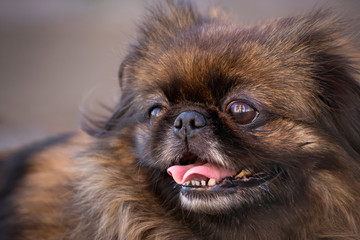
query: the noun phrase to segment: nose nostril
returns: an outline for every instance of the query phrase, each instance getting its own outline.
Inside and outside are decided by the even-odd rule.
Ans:
[[[189,124],[191,124],[191,127],[196,128],[201,128],[205,126],[206,125],[206,121],[204,117],[201,115],[197,116],[192,120],[193,121]]]
[[[189,126],[192,128],[197,128],[196,125],[195,120],[193,119],[191,119],[189,123]]]

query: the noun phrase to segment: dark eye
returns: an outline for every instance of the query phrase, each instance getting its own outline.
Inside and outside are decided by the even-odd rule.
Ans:
[[[226,109],[226,112],[230,114],[235,118],[238,123],[242,124],[246,124],[250,123],[257,117],[258,113],[255,109],[246,103],[239,101],[234,101],[230,103],[229,103]]]
[[[149,113],[149,117],[151,118],[155,118],[159,117],[163,114],[165,109],[162,107],[159,106],[152,108]]]

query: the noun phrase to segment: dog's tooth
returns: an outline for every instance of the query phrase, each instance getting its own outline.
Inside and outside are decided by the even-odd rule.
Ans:
[[[202,186],[206,186],[206,181],[202,180],[201,183]]]
[[[252,174],[252,171],[248,169],[243,169],[240,173],[235,176],[234,178],[241,178],[245,176],[248,176]]]
[[[210,178],[208,182],[208,186],[214,186],[216,184],[216,180],[214,178]]]
[[[200,186],[200,182],[199,181],[195,181],[195,185],[198,186]]]
[[[188,181],[184,183],[182,184],[186,186],[190,185],[190,181]]]
[[[233,178],[242,178],[244,175],[245,177],[244,170],[243,170]]]

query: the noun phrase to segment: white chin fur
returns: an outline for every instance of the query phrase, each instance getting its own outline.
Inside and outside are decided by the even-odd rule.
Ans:
[[[183,208],[194,212],[210,213],[221,213],[225,212],[229,210],[237,204],[235,203],[239,204],[238,200],[234,194],[225,195],[221,195],[211,198],[212,199],[206,198],[200,198],[190,197],[190,198],[180,192],[180,198],[181,204]]]

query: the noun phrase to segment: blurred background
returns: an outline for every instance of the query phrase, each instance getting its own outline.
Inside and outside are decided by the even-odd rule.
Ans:
[[[118,85],[117,78],[118,67],[126,53],[127,44],[135,40],[135,28],[146,6],[154,3],[154,1],[136,0],[119,0],[115,1],[99,0],[0,0],[0,149],[17,147],[21,145],[63,132],[79,129],[79,108],[84,105],[88,108],[96,110],[101,102],[111,105],[116,99]],[[247,24],[258,23],[275,17],[292,15],[302,13],[315,8],[326,7],[334,7],[344,14],[351,17],[360,17],[360,0],[304,0],[300,1],[278,0],[202,0],[197,2],[201,10],[205,11],[209,6],[220,5],[239,22]],[[354,37],[359,37],[359,33],[354,33]]]

